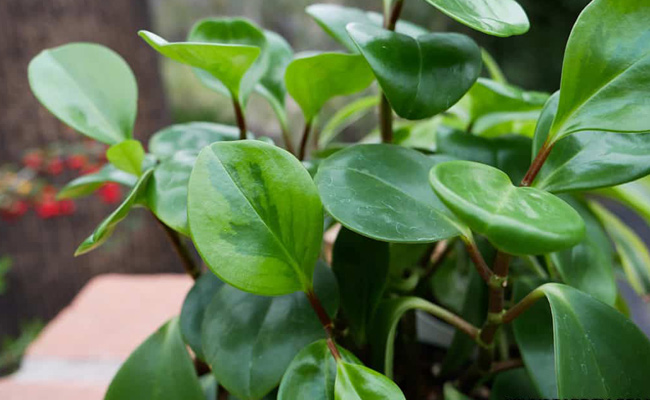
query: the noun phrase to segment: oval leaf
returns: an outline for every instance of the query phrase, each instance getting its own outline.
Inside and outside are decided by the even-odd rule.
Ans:
[[[153,173],[153,169],[149,169],[142,174],[130,192],[117,209],[114,211],[100,223],[91,235],[80,244],[75,253],[75,257],[89,252],[101,246],[112,234],[119,222],[126,218],[134,205],[142,200],[147,188],[148,182]]]
[[[468,36],[452,33],[438,33],[423,35],[416,38],[382,29],[372,25],[352,24],[347,27],[349,33],[370,65],[381,87],[395,112],[403,118],[414,120],[430,117],[448,109],[461,99],[476,81],[481,71],[482,63],[480,49]]]
[[[136,140],[127,140],[114,145],[109,148],[106,153],[106,156],[109,162],[119,169],[136,176],[140,176],[142,172],[142,165],[145,158],[145,152],[141,143]]]
[[[518,368],[499,373],[496,377],[494,381],[490,395],[490,400],[516,399],[528,399],[539,398],[540,396],[533,384],[528,374],[524,368]]]
[[[70,182],[58,192],[57,199],[65,199],[83,197],[91,194],[101,187],[104,183],[111,182],[119,183],[128,187],[134,186],[138,179],[133,175],[120,170],[108,162],[98,172],[84,175],[77,178]]]
[[[250,67],[245,72],[240,82],[223,80],[210,71],[200,67],[194,70],[197,75],[206,86],[227,96],[234,93],[244,104],[250,94],[269,68],[269,55],[266,49],[267,41],[263,31],[249,20],[241,18],[208,18],[197,22],[190,31],[188,35],[188,42],[199,43],[211,43],[222,46],[252,46],[261,49],[260,55]]]
[[[316,116],[327,101],[334,97],[354,94],[367,88],[375,80],[372,71],[362,56],[338,53],[322,53],[314,55],[304,55],[293,60],[287,68],[285,78],[287,90],[300,106],[307,121],[311,121]]]
[[[432,186],[443,202],[464,222],[474,231],[484,235],[498,249],[510,254],[520,255],[533,254],[542,254],[567,248],[579,243],[584,238],[585,226],[579,214],[563,201],[550,193],[535,188],[515,187],[505,173],[493,167],[469,161],[451,161],[439,164],[431,170],[430,178]]]
[[[323,211],[317,190],[309,174],[297,159],[284,150],[262,142],[248,141],[220,142],[205,148],[200,154],[190,178],[188,201],[188,216],[193,240],[199,252],[212,271],[229,284],[252,293],[268,295],[279,295],[310,289],[314,267],[320,251],[323,226]]]
[[[234,98],[240,99],[240,88],[243,79],[247,72],[254,64],[261,52],[261,48],[248,45],[223,44],[190,42],[170,43],[157,35],[146,31],[140,31],[139,35],[153,48],[164,56],[181,63],[204,70],[213,78],[222,83]]]
[[[266,42],[265,52],[268,53],[268,65],[266,70],[260,81],[256,87],[256,91],[264,97],[270,102],[272,107],[277,113],[279,109],[284,109],[286,94],[286,88],[284,80],[286,69],[293,57],[293,50],[289,43],[281,36],[274,32],[270,31],[264,31]]]
[[[491,35],[502,37],[508,37],[514,35],[520,35],[526,33],[529,29],[530,25],[526,13],[515,0],[425,0],[430,4],[457,21],[481,32]]]
[[[650,392],[650,382],[647,378],[647,372],[650,368],[650,341],[634,323],[613,308],[569,286],[558,284],[547,284],[535,290],[537,296],[545,296],[550,306],[553,321],[554,361],[557,384],[557,394],[548,393],[551,397],[570,398],[641,398]],[[546,367],[537,362],[530,364],[524,352],[524,360],[531,374],[535,376],[535,369]],[[524,315],[515,320],[515,333],[523,328],[527,320]],[[521,343],[522,336],[517,334],[522,350],[526,349],[526,343]],[[540,321],[534,321],[534,325],[540,326]],[[547,357],[546,362],[552,361],[553,357]],[[545,398],[547,393],[542,392]]]
[[[133,352],[122,366],[113,380],[105,396],[105,400],[143,399],[154,400],[180,399],[195,400],[205,400],[199,380],[196,374],[192,360],[180,335],[178,319],[173,319],[158,330]]]
[[[332,356],[327,344],[326,340],[320,340],[303,348],[295,357],[287,369],[283,377],[278,394],[278,400],[294,400],[298,399],[321,400],[334,400],[334,394],[335,380],[337,371],[336,362]],[[337,345],[343,361],[357,365],[362,363],[353,354]]]
[[[223,286],[223,282],[210,272],[206,272],[197,280],[194,285],[185,298],[182,308],[180,318],[180,329],[184,340],[189,346],[199,359],[204,360],[202,337],[202,325],[204,321],[205,311],[218,291]]]
[[[650,12],[650,3],[644,0],[615,1],[611,0],[594,0],[584,10],[574,26],[567,45],[564,61],[558,111],[547,139],[552,143],[575,132],[589,130],[628,133],[650,132],[650,100],[647,89],[650,84],[650,76],[647,72],[650,67],[650,33],[647,16]]]
[[[324,206],[331,215],[349,229],[365,236],[382,241],[415,243],[420,242],[432,242],[456,236],[461,233],[453,221],[453,217],[437,198],[433,192],[421,183],[426,182],[428,172],[438,161],[434,158],[428,157],[416,151],[393,145],[377,144],[375,145],[357,145],[340,151],[322,162],[315,178]]]
[[[367,328],[386,289],[389,265],[389,243],[376,241],[357,234],[347,229],[342,228],[335,241],[332,254],[332,268],[337,278],[341,294],[341,307],[349,322],[351,331],[359,345],[365,344],[367,337]]]
[[[153,135],[149,141],[148,147],[150,152],[161,159],[171,158],[176,152],[185,150],[198,153],[206,146],[215,142],[237,140],[239,139],[239,128],[227,125],[205,122],[193,122],[189,123],[172,125],[159,131]]]
[[[206,311],[202,337],[204,353],[217,379],[227,390],[243,400],[253,400],[260,399],[278,385],[287,367],[298,352],[309,343],[325,337],[324,330],[304,293],[295,293],[279,297],[265,297],[243,292],[225,284],[217,293]],[[338,305],[338,293],[335,279],[331,271],[326,265],[320,263],[315,275],[315,291],[330,315],[334,315]]]
[[[364,366],[343,361],[337,362],[337,372],[335,386],[335,400],[406,400],[404,395],[396,384],[386,377]]]
[[[76,130],[94,139],[109,144],[115,144],[132,137],[132,133],[137,111],[137,84],[132,71],[123,59],[115,52],[101,45],[82,43],[74,43],[43,51],[30,62],[28,72],[30,87],[35,95],[43,105],[59,119]]]

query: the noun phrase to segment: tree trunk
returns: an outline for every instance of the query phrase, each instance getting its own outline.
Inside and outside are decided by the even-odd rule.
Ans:
[[[44,147],[47,143],[81,138],[51,115],[33,96],[28,86],[27,67],[30,60],[42,50],[71,42],[94,42],[106,45],[123,56],[135,72],[139,88],[139,108],[135,137],[146,143],[149,136],[166,123],[166,113],[156,54],[137,35],[138,29],[151,29],[146,0],[0,0],[0,163],[18,162],[27,148]],[[0,297],[0,339],[6,334],[16,334],[20,323],[32,318],[50,319],[65,305],[93,275],[110,272],[134,273],[183,271],[163,233],[148,212],[135,210],[103,248],[78,258],[73,257],[74,249],[115,206],[105,206],[93,197],[78,203],[78,209],[74,216],[43,220],[30,213],[13,224],[0,221],[0,255],[8,255],[13,261],[13,266],[7,278],[8,292]]]

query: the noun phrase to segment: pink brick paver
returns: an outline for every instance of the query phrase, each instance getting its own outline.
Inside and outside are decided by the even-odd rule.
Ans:
[[[130,276],[110,274],[97,277],[90,281],[67,308],[62,311],[45,329],[28,350],[21,370],[10,377],[0,380],[0,399],[5,400],[83,400],[100,400],[117,369],[133,350],[166,321],[179,314],[185,296],[193,284],[188,276],[171,274]]]

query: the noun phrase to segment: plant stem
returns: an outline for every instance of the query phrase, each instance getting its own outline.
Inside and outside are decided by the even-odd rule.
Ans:
[[[545,143],[542,147],[533,161],[530,166],[526,174],[522,180],[519,186],[525,187],[529,187],[534,181],[539,172],[546,161],[554,145]]]
[[[466,248],[470,257],[478,272],[485,282],[489,284],[492,279],[494,274],[485,261],[476,245],[473,241],[469,240],[465,240]]]
[[[382,91],[380,95],[379,111],[380,127],[382,142],[385,143],[392,143],[393,139],[393,113],[392,108],[387,98]],[[394,31],[403,7],[403,0],[396,0],[391,4],[390,8],[385,10],[384,17],[384,28],[391,31]]]
[[[238,99],[233,96],[233,105],[238,126],[240,130],[240,134],[239,139],[244,141],[247,137],[247,128],[246,124],[245,115],[240,103]]]
[[[291,134],[288,127],[286,124],[282,126],[282,135],[286,150],[295,155],[295,151],[293,143],[291,139]]]
[[[477,340],[479,333],[479,329],[462,318],[443,308],[430,302],[427,307],[423,307],[422,310],[443,321],[453,326],[460,331],[464,333],[474,340]]]
[[[534,290],[512,307],[502,315],[502,323],[506,324],[511,322],[522,314],[535,304],[538,300],[544,296],[543,292],[539,290]]]
[[[494,363],[490,372],[492,374],[494,374],[512,369],[518,368],[523,366],[523,361],[520,359],[512,359]]]
[[[186,273],[195,280],[201,275],[200,269],[194,261],[186,246],[182,242],[180,235],[177,232],[170,228],[156,217],[155,218],[156,220],[165,232],[182,263]]]
[[[305,159],[306,153],[307,144],[309,140],[309,136],[312,129],[312,121],[310,118],[305,124],[305,125],[300,145],[298,158],[301,162]]]
[[[313,308],[317,315],[326,333],[327,339],[327,344],[330,351],[332,355],[337,362],[341,360],[341,356],[335,343],[333,337],[333,322],[322,305],[320,301],[314,291],[310,290],[311,291],[305,292],[312,308]]]

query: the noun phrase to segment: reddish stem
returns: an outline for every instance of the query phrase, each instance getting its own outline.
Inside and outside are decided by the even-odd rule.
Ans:
[[[312,307],[316,313],[326,333],[327,337],[327,345],[332,355],[337,362],[341,360],[341,356],[334,342],[333,337],[333,323],[331,319],[326,311],[322,305],[316,294],[312,291],[308,291],[306,294]]]

